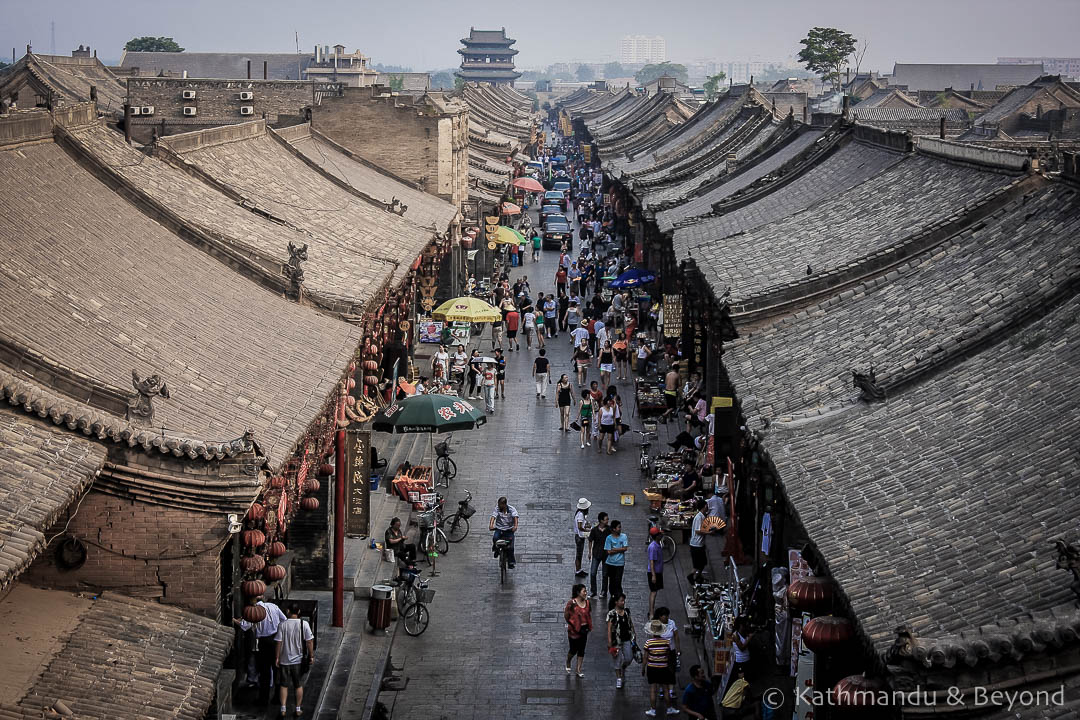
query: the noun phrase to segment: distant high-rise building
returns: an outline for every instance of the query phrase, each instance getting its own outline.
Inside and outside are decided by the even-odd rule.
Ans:
[[[454,74],[468,82],[484,82],[494,84],[509,84],[511,87],[522,74],[515,70],[514,57],[519,51],[510,47],[517,41],[506,36],[505,28],[498,30],[476,30],[471,28],[469,37],[461,40],[464,47],[457,50],[462,56],[461,68]]]
[[[1080,79],[1080,58],[1074,57],[1070,58],[1058,57],[1020,57],[1006,58],[1001,57],[997,58],[998,64],[1042,64],[1044,72],[1049,75],[1058,75],[1072,79]]]
[[[666,40],[661,36],[628,35],[620,39],[620,63],[625,64],[656,63],[667,61],[666,46]]]

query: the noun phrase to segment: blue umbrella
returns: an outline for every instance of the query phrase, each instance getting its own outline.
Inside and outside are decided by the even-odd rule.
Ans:
[[[618,289],[623,288],[631,288],[650,283],[655,281],[656,275],[652,272],[647,270],[636,268],[631,268],[617,277],[616,279],[610,282],[610,287]]]

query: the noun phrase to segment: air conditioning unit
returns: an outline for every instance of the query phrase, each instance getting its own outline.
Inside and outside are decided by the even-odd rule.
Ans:
[[[254,110],[253,106],[241,106],[240,111],[240,115],[254,115]]]
[[[141,107],[139,106],[131,106],[130,109],[130,114],[133,116],[137,116],[141,114]]]
[[[198,113],[196,107],[192,106],[185,106],[182,113],[186,116],[194,116]]]
[[[141,115],[154,115],[154,106],[143,106],[141,109]]]
[[[196,99],[196,90],[183,90],[183,99],[188,100],[192,100]]]
[[[239,93],[239,100],[253,100],[253,92],[246,91]]]

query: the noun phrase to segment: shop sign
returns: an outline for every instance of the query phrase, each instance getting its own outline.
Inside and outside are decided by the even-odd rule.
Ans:
[[[349,428],[345,432],[345,483],[346,487],[345,534],[351,536],[365,536],[369,534],[370,514],[370,477],[371,473],[370,456],[371,448],[369,431]]]
[[[418,340],[422,343],[440,343],[442,339],[442,335],[444,323],[440,321],[423,321],[418,324]]]
[[[714,412],[719,408],[729,408],[733,406],[733,397],[716,396],[711,397],[710,412]]]
[[[665,337],[672,338],[681,337],[683,329],[683,306],[681,294],[665,294],[663,299],[664,321],[664,325],[663,332]]]

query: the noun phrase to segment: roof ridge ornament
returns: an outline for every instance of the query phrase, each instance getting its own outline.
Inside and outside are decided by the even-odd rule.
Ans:
[[[391,201],[389,203],[385,203],[385,209],[389,212],[395,213],[399,216],[403,216],[407,210],[408,206],[400,201],[396,196],[393,196]]]
[[[137,370],[132,369],[132,382],[136,393],[130,397],[128,401],[127,420],[137,425],[152,426],[154,414],[153,399],[158,394],[169,400],[170,394],[163,378],[157,373],[141,379]]]
[[[308,259],[308,244],[295,245],[291,240],[288,244],[289,261],[283,268],[283,273],[289,281],[289,288],[288,293],[289,299],[297,301],[302,297],[303,292],[304,272],[300,264]]]
[[[1070,588],[1080,601],[1080,551],[1072,544],[1060,539],[1054,541],[1058,555],[1056,563],[1056,568],[1070,571],[1073,576],[1073,581],[1070,585]]]
[[[856,370],[852,370],[853,380],[853,384],[855,388],[860,390],[860,399],[869,402],[883,401],[886,397],[886,391],[876,382],[876,375],[872,364],[866,373],[862,373]]]

